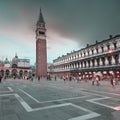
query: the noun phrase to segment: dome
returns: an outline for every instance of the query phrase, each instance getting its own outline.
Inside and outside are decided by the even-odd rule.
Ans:
[[[14,58],[12,60],[12,64],[17,64],[18,60],[18,58],[17,53]]]
[[[9,64],[10,63],[7,57],[4,61],[4,64]]]
[[[10,63],[7,57],[4,61],[5,65],[6,64]]]

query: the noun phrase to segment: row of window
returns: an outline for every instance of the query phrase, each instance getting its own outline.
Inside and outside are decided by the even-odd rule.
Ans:
[[[103,66],[107,65],[105,66],[110,65],[116,65],[120,64],[120,54],[117,54],[119,55],[105,57],[101,57],[96,59],[91,59],[84,61],[80,61],[72,63],[65,65],[65,64],[60,66],[56,66],[54,67],[55,71],[57,69],[66,69],[77,68],[81,68],[96,67]]]
[[[63,57],[59,58],[56,60],[54,60],[54,65],[56,65],[66,62],[70,61],[69,62],[73,60],[80,59],[81,57],[81,59],[85,57],[97,54],[112,51],[110,50],[115,50],[120,48],[120,39],[117,39],[119,40],[110,43],[106,45],[99,46],[93,47],[95,48],[90,48],[85,50],[76,52],[77,53],[72,53],[69,55],[67,55]]]

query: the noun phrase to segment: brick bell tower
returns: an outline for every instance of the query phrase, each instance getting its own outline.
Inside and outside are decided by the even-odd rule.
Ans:
[[[47,59],[46,44],[46,31],[45,24],[41,9],[40,8],[40,13],[39,18],[36,25],[36,77],[43,77],[47,76]]]

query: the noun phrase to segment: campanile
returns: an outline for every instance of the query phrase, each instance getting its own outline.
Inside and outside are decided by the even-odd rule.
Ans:
[[[36,25],[36,77],[42,77],[47,76],[47,59],[46,44],[46,32],[45,23],[41,9],[40,8],[40,13],[39,18]]]

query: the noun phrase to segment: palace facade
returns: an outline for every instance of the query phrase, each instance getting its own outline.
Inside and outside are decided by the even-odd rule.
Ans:
[[[2,61],[1,59],[0,64],[0,75],[2,75],[2,77],[7,78],[11,78],[11,77],[23,79],[27,79],[26,78],[31,76],[32,74],[32,70],[30,66],[30,60],[28,59],[24,59],[18,58],[18,57],[16,54],[15,57],[11,60],[13,61],[9,61],[7,57],[6,59]]]
[[[53,60],[53,64],[49,67],[51,76],[52,75],[61,76],[81,76],[81,78],[92,78],[94,74],[101,74],[103,78],[106,78],[110,76],[110,74],[114,74],[116,77],[120,78],[120,35],[117,35],[113,37],[110,34],[109,38],[100,42],[95,41],[97,42],[96,43],[92,45],[87,44],[87,46],[77,51],[74,51],[72,52],[57,58],[58,59]]]

